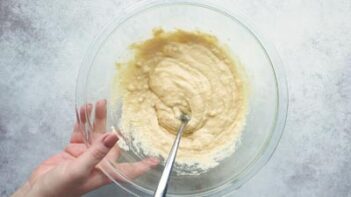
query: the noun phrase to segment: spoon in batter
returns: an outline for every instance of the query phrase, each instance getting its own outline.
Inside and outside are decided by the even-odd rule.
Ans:
[[[166,196],[169,178],[172,171],[173,166],[176,156],[180,141],[183,131],[187,124],[190,120],[190,116],[189,116],[185,114],[181,114],[180,118],[181,124],[178,130],[175,141],[174,142],[172,148],[170,152],[167,160],[157,188],[154,194],[154,197],[162,197]]]

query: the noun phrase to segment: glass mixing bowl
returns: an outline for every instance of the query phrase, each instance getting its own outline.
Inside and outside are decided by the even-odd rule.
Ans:
[[[112,105],[121,105],[120,98],[111,99],[111,95],[113,79],[117,71],[115,67],[115,62],[124,62],[133,56],[128,45],[152,37],[152,28],[161,27],[166,30],[182,29],[191,31],[198,30],[215,35],[221,43],[226,44],[235,57],[241,62],[246,73],[249,85],[249,111],[247,117],[247,122],[242,134],[241,140],[234,154],[220,162],[218,166],[197,176],[172,174],[168,190],[168,196],[219,196],[227,194],[238,188],[258,171],[271,157],[280,139],[285,123],[287,113],[288,99],[286,80],[279,57],[270,44],[263,40],[246,20],[236,12],[231,11],[198,1],[146,1],[148,2],[137,3],[127,9],[122,11],[119,18],[105,28],[89,49],[82,63],[77,82],[76,95],[76,104],[77,110],[86,103],[94,104],[99,99],[106,98],[108,102],[106,127],[108,131],[113,125],[118,131],[121,114],[120,108]],[[112,181],[132,194],[139,196],[151,196],[157,185],[164,166],[161,164],[136,178],[130,178],[127,174],[125,165],[144,159],[130,151],[120,149],[118,159],[106,158],[100,168]],[[94,135],[92,130],[95,117],[94,113],[86,114],[76,113],[88,146],[91,144]],[[128,142],[129,137],[118,133],[120,138],[124,138]]]

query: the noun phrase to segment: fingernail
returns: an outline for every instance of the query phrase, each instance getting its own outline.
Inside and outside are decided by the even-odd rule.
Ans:
[[[108,148],[112,148],[116,143],[118,139],[117,135],[113,134],[114,133],[110,133],[106,135],[103,139],[103,141],[104,145]]]

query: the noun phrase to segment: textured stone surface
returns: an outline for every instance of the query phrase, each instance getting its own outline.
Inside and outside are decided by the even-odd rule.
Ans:
[[[351,22],[351,1],[347,0],[326,1],[278,0],[244,0],[230,1],[221,1],[222,6],[239,9],[251,19],[264,36],[273,41],[281,56],[287,73],[290,95],[290,103],[289,114],[284,135],[278,148],[270,162],[253,178],[239,190],[233,193],[233,196],[270,196],[274,197],[287,196],[308,196],[312,197],[351,196]],[[104,25],[110,22],[118,15],[117,11],[126,4],[122,1],[102,0],[98,1],[90,0],[73,1],[67,0],[54,1],[40,0],[35,1],[23,0],[0,0],[0,170],[0,196],[9,196],[28,176],[33,168],[50,155],[62,149],[68,139],[74,119],[74,96],[75,82],[80,62],[90,43]],[[121,190],[114,186],[108,186],[91,193],[86,196],[126,196]]]

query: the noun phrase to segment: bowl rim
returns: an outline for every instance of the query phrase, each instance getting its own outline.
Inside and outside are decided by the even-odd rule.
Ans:
[[[277,108],[272,130],[261,150],[257,154],[242,171],[238,176],[240,178],[236,180],[230,180],[217,188],[202,192],[196,195],[207,196],[214,194],[229,194],[240,187],[249,180],[270,160],[278,145],[284,129],[287,117],[289,100],[288,93],[288,87],[285,73],[283,65],[278,53],[275,49],[274,46],[260,35],[254,26],[240,11],[231,9],[230,11],[216,4],[201,0],[150,0],[134,3],[130,3],[125,9],[121,10],[117,17],[110,23],[103,28],[101,32],[97,35],[85,54],[78,73],[75,100],[76,105],[77,121],[81,123],[78,111],[80,106],[77,106],[80,95],[78,95],[78,84],[81,83],[85,84],[90,72],[91,65],[102,45],[113,31],[130,18],[136,14],[154,7],[172,5],[187,5],[205,8],[222,14],[239,23],[250,32],[260,45],[265,52],[267,58],[271,63],[272,70],[274,71],[275,82],[277,89]],[[140,193],[144,195],[152,195],[154,192],[142,187],[129,180],[121,173],[117,172],[132,188],[115,180],[102,168],[101,170],[117,185],[126,191],[136,196]],[[84,135],[86,145],[89,146],[91,143],[90,134],[86,127],[82,130]],[[87,95],[86,88],[84,88],[83,99],[85,101],[87,101]],[[181,194],[180,196],[193,196],[193,194]],[[88,70],[84,73],[83,70],[89,64]],[[113,164],[107,162],[108,166],[113,168]],[[171,196],[179,196],[178,194],[168,194]],[[134,192],[130,189],[138,189]],[[230,192],[225,190],[230,188]],[[88,121],[88,125],[92,124]]]

